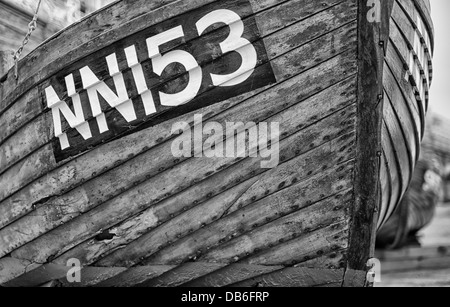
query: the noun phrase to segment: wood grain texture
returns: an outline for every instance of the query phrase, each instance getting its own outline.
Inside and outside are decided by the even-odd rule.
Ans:
[[[8,50],[4,49],[0,51],[0,78],[3,79],[3,77],[12,66],[13,65],[12,56],[12,50]],[[0,82],[0,101],[3,100],[3,88]]]
[[[326,285],[335,283],[342,284],[343,274],[344,276],[344,270],[325,270],[301,268],[287,268],[272,274],[268,274],[234,284],[232,287],[308,287],[322,285]]]
[[[428,98],[420,95],[417,83],[423,81],[425,92],[429,88],[432,78],[432,64],[431,59],[433,51],[433,31],[426,13],[427,7],[424,3],[429,1],[395,1],[390,24],[390,42],[386,53],[384,71],[384,89],[385,93],[383,139],[383,149],[387,162],[385,170],[389,174],[381,176],[382,196],[383,200],[380,209],[380,219],[378,223],[378,229],[387,222],[397,208],[413,177],[413,172],[420,155],[420,145],[425,132],[425,118],[428,106]],[[414,65],[420,66],[420,72],[416,74],[410,71],[413,67],[410,60],[411,54],[415,56]],[[386,199],[390,199],[388,206]],[[402,202],[403,206],[409,202]]]
[[[332,269],[344,266],[348,244],[348,223],[352,194],[353,169],[355,154],[356,48],[356,6],[354,2],[338,1],[319,4],[313,1],[265,1],[254,7],[256,19],[277,83],[233,97],[218,105],[204,107],[201,111],[207,121],[225,122],[230,121],[275,121],[281,123],[280,167],[269,171],[259,169],[260,159],[174,159],[168,155],[173,137],[167,133],[174,119],[117,140],[61,163],[52,160],[52,127],[46,124],[50,117],[43,109],[33,109],[12,126],[20,129],[3,134],[3,183],[9,186],[0,210],[9,216],[2,219],[2,252],[16,258],[27,258],[36,263],[49,264],[63,266],[73,257],[81,259],[84,265],[102,266],[110,270],[95,279],[95,270],[86,270],[88,277],[85,285],[120,283],[124,285],[181,285],[209,274],[214,277],[221,272],[229,277],[227,285],[274,271],[293,263]],[[203,260],[174,267],[172,263],[182,264],[193,254],[182,242],[204,232],[212,253]],[[233,247],[221,247],[227,240],[231,246],[241,245],[247,234],[256,241],[240,252],[243,256],[243,263],[234,268],[236,254]],[[138,265],[153,262],[158,256],[165,269],[154,272]],[[224,229],[226,241],[207,231],[217,227]],[[179,245],[179,252],[173,253],[174,260],[166,259],[164,252]],[[186,120],[194,130],[191,111],[175,120]],[[36,134],[14,147],[17,137],[29,135],[29,131]],[[38,268],[30,272],[34,283],[41,282]],[[14,105],[2,114],[14,121]],[[248,274],[240,272],[239,266],[256,268]],[[19,185],[9,185],[8,180],[13,173]],[[241,226],[242,235],[234,235],[236,222]],[[307,7],[303,10],[292,10],[301,3]],[[18,102],[17,107],[25,107],[26,99]],[[22,270],[19,265],[14,275],[19,276]],[[26,161],[43,161],[28,166]],[[295,226],[300,220],[304,220],[300,229]],[[34,100],[32,89],[27,99]],[[212,245],[221,250],[215,255]],[[193,257],[200,258],[196,247]],[[22,225],[34,225],[24,231]],[[43,140],[36,140],[37,135],[44,135]],[[241,213],[248,214],[245,219],[239,218]],[[97,239],[107,234],[109,239]],[[141,244],[146,239],[151,245]]]
[[[16,165],[10,172],[17,173],[17,168],[23,170],[27,167],[22,159],[34,151],[34,153],[27,158],[33,161],[37,160],[48,159],[48,164],[43,164],[47,167],[42,170],[42,166],[38,169],[34,168],[23,174],[28,180],[35,179],[44,173],[48,172],[50,168],[58,166],[51,152],[52,147],[50,143],[54,136],[51,114],[47,112],[45,118],[39,117],[33,122],[19,130],[15,135],[3,144],[5,151],[0,157],[0,173]],[[340,5],[332,8],[335,11],[325,11],[314,16],[308,20],[308,22],[296,24],[293,28],[286,29],[272,36],[267,37],[266,42],[266,46],[273,46],[273,51],[269,50],[271,59],[279,56],[285,52],[289,51],[305,42],[321,35],[331,29],[337,28],[346,22],[352,20],[352,14],[347,14],[348,10],[347,6]],[[269,10],[264,12],[264,14],[255,18],[269,18],[278,22],[276,25],[272,25],[260,27],[263,34],[269,35],[280,28],[281,24],[290,24],[290,21],[285,21],[277,10]],[[16,127],[17,120],[28,117],[28,112],[20,117],[15,114],[22,114],[21,110],[14,107],[15,111],[10,113],[12,117],[4,119],[11,124],[5,124],[6,127]],[[317,22],[327,22],[327,28],[322,29],[322,32],[309,32]],[[290,35],[291,31],[297,31],[304,34],[297,37],[293,40],[288,40],[286,36]],[[323,10],[323,7],[316,5],[309,14],[315,13],[319,9]],[[119,119],[118,126],[130,126]],[[85,143],[81,137],[77,136],[76,140],[82,144]],[[75,129],[70,129],[71,133],[76,133]],[[74,148],[76,154],[79,148]],[[118,113],[112,112],[115,117]],[[132,93],[132,98],[137,94]],[[333,18],[337,14],[339,18]],[[303,18],[303,13],[299,15]],[[17,105],[21,108],[21,103]],[[346,12],[345,16],[342,12]],[[36,100],[44,99],[40,98]]]
[[[22,185],[43,174],[47,174],[50,170],[56,167],[51,151],[51,147],[44,147],[42,150],[38,151],[26,160],[21,162],[2,176],[7,184],[12,186],[11,188],[17,189],[18,185]],[[81,158],[77,159],[63,166],[63,168],[58,171],[64,173],[75,167],[79,178],[83,178],[88,179],[93,174],[97,174],[103,171],[106,167],[110,168],[115,166],[117,160],[122,162],[127,160],[128,157],[132,155],[134,156],[138,154],[142,151],[142,148],[150,149],[153,145],[148,143],[144,146],[140,147],[127,146],[128,150],[127,154],[122,158],[116,157],[118,158],[112,160],[102,159],[103,162],[99,161],[93,165],[89,165],[89,174],[87,177],[81,174],[80,170],[77,169],[83,166],[78,162]],[[281,81],[284,76],[289,78],[298,67],[289,67],[288,70],[282,68],[288,60],[294,61],[294,53],[296,58],[299,61],[298,57],[305,58],[306,64],[314,65],[318,59],[306,58],[304,53],[306,49],[296,49],[293,51],[292,57],[281,57],[276,59],[272,64],[281,75],[277,75]],[[314,24],[311,24],[302,31],[307,31],[305,36],[301,36],[299,41],[295,40],[295,44],[302,44],[308,37],[313,38],[321,34],[314,32],[309,32],[312,28]],[[154,142],[153,141],[154,146],[163,141],[163,136],[159,133]],[[353,33],[350,29],[341,39],[343,43],[345,39],[349,39],[347,35],[353,36]],[[319,46],[325,41],[318,41],[316,46],[314,45],[316,52],[320,51]],[[6,179],[13,175],[16,179],[12,182]],[[331,55],[338,51],[335,50],[333,45],[331,45]],[[293,48],[294,41],[289,44],[291,45],[284,47],[289,49]],[[75,183],[72,179],[68,179],[72,183],[72,187]],[[45,196],[42,195],[41,199],[45,198],[51,195],[51,194]],[[308,66],[301,66],[304,70],[308,68]],[[165,131],[167,125],[160,128]],[[33,203],[39,202],[39,199],[35,199]],[[64,178],[64,176],[58,175],[57,178]],[[336,41],[334,36],[329,39]],[[241,100],[234,100],[237,104]],[[81,157],[85,159],[89,160],[89,157]],[[283,48],[278,51],[283,53]],[[311,51],[310,47],[304,47]],[[97,152],[91,154],[97,156]],[[57,187],[62,188],[61,183]],[[42,194],[36,193],[37,197]],[[36,163],[36,161],[41,161],[40,163]],[[209,114],[209,112],[205,112],[205,114]],[[19,179],[23,177],[23,181]],[[157,139],[160,142],[155,142]],[[34,184],[39,184],[39,181]],[[343,67],[345,74],[345,68]],[[73,173],[71,170],[69,173]],[[273,64],[278,63],[278,65]],[[47,186],[47,191],[49,191]]]
[[[384,1],[381,5],[381,17],[383,21],[381,24],[370,22],[367,17],[368,10],[365,1],[359,1],[360,10],[358,17],[359,36],[358,57],[359,74],[358,79],[358,108],[357,149],[357,161],[354,180],[355,190],[355,201],[350,229],[349,255],[348,270],[367,271],[366,263],[371,258],[374,248],[375,242],[373,221],[375,212],[380,200],[378,191],[380,154],[382,115],[382,101],[383,63],[384,51],[380,42],[387,42],[389,30],[386,20],[391,14],[393,1]]]
[[[425,94],[432,79],[432,27],[427,20],[430,8],[428,1],[383,1],[381,23],[367,21],[368,5],[364,0],[278,0],[220,1],[208,0],[147,2],[139,0],[118,2],[70,27],[34,51],[19,64],[20,77],[17,83],[8,77],[3,84],[4,98],[0,103],[0,284],[32,286],[52,282],[71,287],[64,276],[68,259],[81,260],[86,278],[81,286],[294,286],[365,286],[367,259],[372,258],[378,214],[382,225],[391,216],[406,190],[419,155],[428,101]],[[227,72],[240,62],[236,52],[226,53],[210,47],[225,39],[237,22],[216,24],[201,35],[195,34],[195,22],[208,12],[219,7],[235,10],[243,20],[245,37],[257,50],[258,59],[253,76],[246,86],[221,90],[205,81],[192,105],[175,108],[162,107],[158,97],[156,115],[140,122],[128,122],[112,107],[102,101],[105,118],[116,124],[111,134],[97,135],[87,143],[76,129],[63,120],[62,130],[76,146],[63,155],[54,131],[52,113],[47,107],[43,89],[51,85],[70,106],[71,102],[63,82],[66,75],[74,72],[76,88],[88,110],[83,114],[93,128],[96,122],[78,71],[88,65],[101,81],[111,87],[113,83],[104,58],[115,51],[120,69],[127,81],[126,91],[140,115],[145,111],[123,49],[136,42],[139,63],[151,72],[153,65],[144,44],[146,38],[182,23],[187,38],[164,46],[162,53],[180,49],[193,53],[206,73]],[[172,124],[183,121],[187,123],[185,132],[194,132],[200,128],[193,119],[195,114],[202,114],[204,123],[250,122],[276,122],[280,124],[280,163],[273,169],[261,169],[262,157],[252,158],[175,158],[170,152],[176,136],[171,133]],[[190,71],[173,64],[161,77],[151,76],[149,90],[179,92],[186,85]],[[410,66],[411,54],[418,59]],[[195,147],[191,154],[201,153]]]
[[[126,150],[123,154],[124,159],[130,158],[130,152],[139,152],[140,148],[150,152],[141,158],[137,157],[140,161],[145,157],[147,157],[144,163],[148,167],[145,168],[137,167],[134,160],[129,161],[127,164],[133,167],[128,170],[128,175],[124,176],[124,173],[118,169],[121,173],[111,174],[110,178],[121,178],[125,177],[127,181],[132,181],[131,184],[138,181],[139,172],[145,171],[144,179],[149,176],[154,176],[163,167],[165,169],[170,168],[170,165],[174,165],[173,161],[163,153],[170,150],[170,144],[166,144],[156,149],[161,153],[158,154],[154,151],[149,151],[149,139],[142,139],[143,134],[148,138],[152,139],[155,145],[161,142],[162,133],[156,134],[157,131],[165,132],[167,134],[167,130],[171,130],[165,125],[159,127],[155,127],[155,130],[150,134],[146,131],[130,138],[134,146],[130,146],[129,140],[123,139],[128,145],[111,144],[116,148],[118,147]],[[101,174],[105,163],[111,163],[116,164],[116,161],[122,162],[117,150],[113,151],[107,149],[108,145],[102,150],[103,159],[96,159],[94,163],[84,164],[79,162],[89,158],[83,156],[64,166],[62,169],[54,171],[54,178],[60,182],[54,185],[53,193],[47,182],[50,176],[48,176],[37,182],[29,187],[28,191],[33,190],[36,198],[36,202],[39,201],[38,197],[50,197],[50,193],[57,194],[64,186],[62,180],[62,174],[66,173],[76,175],[77,180],[82,180],[83,176],[83,168],[87,177],[92,176],[96,176],[96,169]],[[351,71],[347,70],[352,66],[346,65],[342,65],[342,60],[335,58],[331,62],[327,62],[314,68],[308,72],[317,77],[313,80],[308,80],[308,75],[299,75],[299,78],[290,80],[289,83],[295,98],[297,96],[302,97],[303,94],[306,98],[316,91],[321,89],[317,88],[314,80],[324,80],[328,79],[333,82],[339,76],[343,76],[351,75]],[[250,103],[255,107],[254,114],[262,116],[260,119],[253,117],[256,122],[263,120],[271,108],[275,114],[278,108],[286,106],[273,104],[276,98],[273,94],[265,95],[264,100],[259,99],[256,97],[252,98]],[[102,194],[106,197],[110,197],[110,193],[114,194],[120,192],[122,188],[117,186],[121,182],[117,182],[115,186],[111,186],[107,187],[109,193],[105,193],[104,187],[98,189],[102,191],[100,195],[98,192],[93,192],[91,197],[86,198],[86,193],[84,188],[79,190],[80,193],[61,202],[62,203],[74,203],[74,200],[90,199],[90,203],[94,205],[92,197],[99,198]],[[5,223],[8,215],[16,213],[7,208],[14,207],[17,211],[20,207],[20,199],[24,199],[21,195],[25,194],[22,192],[2,203],[7,205],[0,206],[0,210],[5,212],[4,219]],[[240,107],[234,109],[231,114],[222,114],[223,122],[227,118],[232,118],[236,120],[247,114],[242,112],[243,109],[250,110],[250,105],[245,104],[241,104]],[[295,53],[302,57],[296,57],[299,60],[305,57],[305,61],[298,62],[306,64],[312,60],[306,57],[303,49],[300,49]],[[281,88],[280,90],[272,93],[277,93],[278,99],[285,99],[284,92],[290,90]],[[33,208],[29,202],[23,202],[26,207],[24,207],[25,213]],[[286,59],[280,57],[280,74],[277,74],[281,79],[283,75],[281,75],[281,66]],[[105,160],[106,153],[114,157],[112,162]],[[150,168],[148,163],[156,164],[153,173],[149,172]],[[103,185],[107,182],[111,181],[100,178],[96,181]],[[166,160],[165,164],[159,164],[158,160],[153,159],[156,155],[159,159]],[[339,99],[347,99],[348,91],[339,96]],[[73,186],[74,182],[71,177],[67,182],[68,187]],[[292,70],[283,70],[284,76],[289,76]],[[329,107],[329,110],[336,110],[336,107],[324,105],[324,107]],[[319,49],[321,45],[320,39],[315,48]],[[37,189],[40,185],[41,194],[36,194]],[[137,147],[135,142],[142,142],[141,147]],[[309,116],[314,122],[314,114]],[[326,88],[327,84],[323,82],[322,87]],[[239,102],[241,100],[236,100],[231,106]],[[217,109],[213,114],[221,111],[222,109]],[[339,65],[340,69],[336,70],[334,69]],[[192,121],[188,116],[184,116],[190,121]],[[98,156],[93,151],[92,156]],[[204,110],[206,114],[211,113]],[[308,46],[308,51],[312,51]],[[52,201],[48,205],[56,202]],[[325,41],[329,39],[324,37]],[[293,60],[294,56],[289,58]],[[296,102],[293,100],[290,104]],[[266,100],[265,104],[261,103]],[[42,203],[43,206],[47,201]],[[307,115],[309,113],[301,113]],[[345,31],[342,33],[349,33]]]
[[[401,248],[407,244],[408,240],[416,236],[418,232],[430,223],[435,215],[436,208],[440,200],[440,196],[442,192],[442,176],[441,174],[442,166],[436,154],[430,151],[424,150],[415,170],[412,180],[405,197],[397,210],[391,218],[381,229],[378,234],[377,240],[379,248]]]

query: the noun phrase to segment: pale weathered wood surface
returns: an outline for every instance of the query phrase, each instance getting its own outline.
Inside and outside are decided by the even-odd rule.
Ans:
[[[384,163],[387,165],[380,170],[388,175],[381,174],[382,197],[380,201],[380,216],[378,228],[385,224],[396,209],[407,189],[413,177],[414,169],[419,158],[421,141],[425,131],[425,118],[428,106],[428,93],[432,78],[432,72],[433,34],[431,26],[431,20],[424,10],[429,7],[428,1],[410,1],[396,0],[394,4],[391,20],[390,33],[390,41],[387,48],[384,71],[384,106],[383,147]]]
[[[374,226],[371,222],[377,202],[378,168],[384,195],[381,199],[383,218],[388,217],[404,192],[417,157],[426,105],[417,103],[412,84],[401,81],[408,43],[400,40],[384,49],[378,42],[387,35],[389,11],[385,7],[382,25],[367,23],[365,0],[282,0],[246,1],[231,0],[223,1],[205,0],[183,1],[166,0],[156,2],[120,1],[64,31],[34,51],[19,66],[20,77],[16,85],[9,77],[4,83],[4,98],[0,104],[0,258],[0,265],[9,269],[0,273],[0,283],[29,285],[42,284],[59,278],[64,286],[64,268],[69,259],[78,258],[85,267],[86,280],[83,285],[200,286],[279,286],[364,286],[365,263],[371,255]],[[216,6],[234,10],[244,19],[245,33],[260,55],[250,86],[227,91],[203,84],[196,104],[176,109],[160,108],[155,117],[130,124],[110,106],[102,109],[116,130],[94,137],[87,142],[65,121],[62,126],[74,146],[64,153],[55,137],[52,114],[46,105],[44,89],[51,84],[68,104],[72,101],[61,82],[66,75],[88,65],[106,85],[114,82],[105,67],[105,57],[115,51],[127,82],[134,77],[126,66],[123,47],[141,41],[170,25],[187,22],[188,13],[194,21]],[[193,115],[201,113],[205,122],[280,122],[280,165],[272,170],[260,169],[261,158],[173,158],[171,126],[176,122],[186,121],[194,131]],[[230,24],[219,24],[200,36],[190,36],[167,47],[164,51],[202,46],[227,35]],[[150,90],[170,89],[174,92],[181,90],[189,72],[172,67],[165,78],[152,77]],[[224,54],[208,48],[198,48],[199,66],[210,72],[219,59],[232,60],[235,54]],[[144,112],[140,94],[133,86],[126,90],[140,114]],[[143,66],[150,69],[150,61],[139,44],[136,50]],[[378,102],[384,81],[386,95],[384,111]],[[84,115],[92,125],[96,120],[90,109]],[[80,79],[76,75],[76,88],[86,97]],[[382,75],[385,50],[387,64]],[[378,146],[382,137],[384,153]],[[356,92],[364,86],[362,94]]]
[[[2,198],[2,254],[37,263],[52,263],[64,266],[69,258],[78,258],[86,265],[121,267],[144,263],[182,263],[193,257],[201,261],[222,263],[218,265],[194,264],[175,268],[153,280],[152,276],[133,277],[134,268],[118,273],[126,284],[132,281],[150,285],[180,285],[187,282],[204,283],[202,276],[219,270],[228,277],[227,285],[251,278],[230,266],[240,257],[242,265],[265,265],[273,268],[253,272],[255,277],[293,264],[331,269],[345,268],[350,208],[352,199],[355,130],[356,74],[356,4],[352,1],[329,1],[326,5],[312,1],[291,0],[283,2],[265,1],[254,6],[255,18],[262,35],[277,83],[227,100],[223,105],[209,106],[201,110],[206,119],[223,123],[227,121],[276,121],[281,123],[281,163],[278,168],[267,171],[259,168],[260,159],[174,159],[169,156],[171,137],[168,133],[172,120],[123,138],[61,163],[53,160],[51,113],[33,107],[21,119],[13,116],[39,93],[32,90],[8,109],[1,115],[12,124],[2,136],[3,157],[1,162]],[[96,236],[103,233],[113,234],[111,239],[97,241]],[[19,90],[25,90],[28,82],[22,79]],[[294,10],[300,3],[307,6],[301,10]],[[189,119],[193,112],[177,119]],[[204,256],[197,253],[204,249]]]
[[[71,191],[72,196],[61,200],[53,199],[49,201],[50,210],[54,210],[54,203],[69,204],[74,204],[76,210],[70,210],[66,213],[74,212],[76,214],[77,210],[86,211],[80,208],[79,201],[86,202],[91,209],[94,206],[100,201],[104,201],[120,192],[122,188],[126,187],[127,181],[133,183],[142,179],[138,179],[141,172],[145,172],[142,175],[143,179],[154,174],[158,173],[161,168],[167,169],[175,164],[170,157],[165,157],[164,152],[170,151],[170,143],[156,149],[157,151],[150,151],[147,155],[136,157],[143,162],[139,163],[134,159],[124,165],[127,173],[123,172],[122,168],[117,168],[109,176],[109,178],[123,178],[124,182],[115,180],[114,186],[109,183],[112,182],[101,177],[95,181],[99,184],[98,188],[92,182],[81,189],[74,190],[75,194]],[[77,173],[77,180],[82,180],[82,169],[84,169],[87,176],[94,176],[98,168],[99,174],[103,169],[105,163],[115,163],[115,161],[120,161],[117,150],[109,153],[116,160],[110,161],[105,159],[105,155],[108,154],[108,146],[101,150],[104,153],[101,160],[94,160],[93,163],[83,164],[78,161],[85,161],[90,155],[79,158],[64,166],[62,170],[56,171],[54,177],[58,182],[52,187],[43,183],[48,182],[49,176],[46,177],[31,186],[29,190],[37,191],[40,186],[41,194],[35,195],[37,202],[39,197],[49,197],[52,193],[56,194],[64,188],[64,183],[60,174],[67,172],[68,175]],[[280,90],[278,98],[275,98],[273,94],[266,96],[263,100],[255,98],[231,113],[226,115],[237,120],[243,116],[242,120],[245,119],[246,113],[242,113],[241,108],[250,110],[250,103],[253,103],[255,109],[254,114],[259,114],[255,111],[260,109],[261,116],[265,116],[268,108],[279,108],[281,105],[273,104],[276,99],[285,99]],[[317,80],[322,80],[323,88],[327,87],[326,83],[323,83],[326,79],[333,80],[332,78],[339,76],[340,73],[345,71],[346,66],[340,66],[344,71],[334,69],[343,63],[338,57],[330,62],[313,69],[311,72],[317,76]],[[3,218],[6,222],[9,216],[15,212],[8,208],[14,208],[18,211],[21,206],[20,199],[23,199],[22,203],[26,206],[26,212],[32,209],[32,205],[20,195],[25,195],[22,192],[7,200],[0,208],[5,214]],[[289,81],[291,89],[298,89],[292,91],[293,94],[298,95],[303,92],[306,97],[311,94],[310,89],[316,86],[313,80],[307,80],[311,87],[305,87],[306,76],[300,74],[299,79],[293,79]],[[162,134],[148,134],[147,132],[132,138],[139,142],[143,142],[141,146],[145,148],[150,145],[146,139],[142,139],[141,135],[145,135],[151,138],[161,138]],[[298,105],[299,111],[292,114],[292,118],[296,120],[300,119],[298,114],[309,116],[314,117],[314,114],[307,112],[303,113],[299,113],[305,105]],[[351,97],[347,97],[347,93],[353,91],[347,87],[345,92],[339,97],[345,105],[346,101],[351,101]],[[118,147],[128,151],[136,151],[139,147],[127,145]],[[322,111],[314,107],[316,100],[311,100],[311,112],[320,112]],[[323,107],[330,108],[330,110],[336,110],[342,108],[342,106],[323,105]],[[335,94],[335,89],[332,88],[327,91],[328,98]],[[24,223],[31,224],[25,220],[17,224],[17,228],[21,228]],[[165,125],[154,129],[157,131],[166,131],[171,129],[164,130]],[[73,186],[74,181],[69,179],[66,186]],[[153,163],[155,165],[153,173],[150,167]],[[116,147],[120,144],[112,144],[111,149]],[[124,156],[128,158],[129,153],[125,151]],[[36,217],[31,216],[32,219],[38,219],[40,215]],[[93,152],[92,156],[98,156],[98,154]],[[138,165],[146,165],[145,169]],[[155,156],[161,160],[155,160]],[[322,112],[321,116],[327,114]],[[103,191],[100,194],[96,191]],[[341,103],[339,99],[336,103]],[[267,104],[262,104],[264,100]],[[40,226],[39,231],[43,230]],[[346,73],[351,74],[348,70]],[[317,117],[321,114],[317,113]],[[284,72],[289,73],[289,70]],[[9,237],[5,236],[6,240]]]
[[[58,165],[54,160],[52,152],[52,146],[49,142],[54,138],[51,114],[47,112],[45,118],[39,117],[36,121],[31,123],[27,126],[20,129],[15,135],[11,137],[2,145],[5,149],[4,153],[0,157],[0,173],[10,168],[10,173],[17,174],[20,168],[22,176],[26,177],[26,183],[49,171],[49,169]],[[326,11],[309,20],[308,24],[299,24],[290,31],[306,31],[315,23],[321,20],[328,20],[327,27],[322,30],[324,34],[326,31],[337,27],[344,22],[351,20],[351,15],[342,15],[341,19],[332,19],[333,15]],[[288,31],[283,31],[267,38],[267,43],[270,59],[275,58],[284,52],[292,49],[295,45],[283,43],[287,41],[287,36],[292,32]],[[260,28],[264,35],[269,35],[280,28],[280,23],[290,24],[290,21],[284,22],[277,10],[272,9],[255,18],[266,18],[274,21],[275,26],[261,22],[262,26]],[[19,119],[17,114],[22,114],[21,109],[16,109],[14,104],[14,111],[11,110],[11,118],[6,117],[5,127],[17,127],[17,122],[22,122],[22,119],[26,119],[30,116],[20,115]],[[27,158],[33,161],[44,161],[43,165],[34,165],[28,166],[23,158],[33,152],[35,153]],[[295,43],[300,44],[313,37],[306,35],[298,39],[300,40]],[[335,15],[347,9],[346,6],[337,6]],[[35,100],[37,92],[26,97],[31,100]],[[38,103],[30,104],[28,102],[27,107],[34,108]],[[307,33],[310,35],[318,36],[322,33]],[[26,107],[20,103],[16,107]],[[68,129],[73,132],[75,129]],[[136,96],[136,92],[131,94]]]

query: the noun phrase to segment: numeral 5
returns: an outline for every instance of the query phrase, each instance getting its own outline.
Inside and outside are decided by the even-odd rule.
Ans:
[[[147,39],[147,45],[154,72],[158,75],[161,76],[165,68],[172,63],[181,63],[189,74],[189,82],[186,88],[181,92],[174,94],[167,94],[159,91],[161,105],[173,107],[188,103],[190,101],[195,98],[200,89],[202,81],[202,71],[194,57],[189,53],[185,51],[179,50],[170,51],[164,55],[160,54],[159,46],[185,36],[181,25]]]

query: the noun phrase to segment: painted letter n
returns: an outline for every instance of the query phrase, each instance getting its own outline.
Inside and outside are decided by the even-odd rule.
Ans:
[[[107,64],[110,76],[113,79],[117,94],[113,92],[105,82],[100,80],[88,66],[83,67],[80,71],[82,81],[84,89],[87,91],[93,115],[97,120],[100,133],[108,132],[109,130],[106,117],[102,110],[99,99],[99,95],[103,97],[106,102],[120,113],[128,123],[136,120],[137,116],[132,102],[129,98],[123,76],[119,69],[117,58],[115,53],[106,57]]]
[[[59,138],[62,150],[70,147],[69,141],[66,133],[63,133],[62,129],[61,114],[64,116],[71,128],[75,128],[82,136],[86,140],[91,138],[92,134],[89,125],[85,120],[80,98],[79,94],[76,93],[73,74],[71,74],[65,77],[65,81],[68,95],[72,100],[74,110],[74,114],[67,104],[67,103],[60,99],[52,86],[47,87],[45,90],[47,101],[47,106],[52,109],[53,120],[54,122],[55,137]]]

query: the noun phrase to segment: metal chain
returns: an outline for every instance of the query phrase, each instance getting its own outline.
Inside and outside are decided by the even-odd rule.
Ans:
[[[37,26],[38,15],[40,7],[42,0],[39,0],[38,3],[35,13],[32,20],[29,24],[28,27],[28,31],[23,41],[21,46],[19,48],[14,54],[13,52],[13,57],[15,64],[15,78],[17,81],[18,77],[18,62],[23,51],[25,46],[27,45],[30,39],[32,33],[36,30]]]

